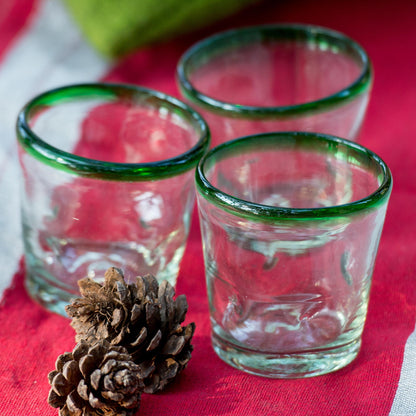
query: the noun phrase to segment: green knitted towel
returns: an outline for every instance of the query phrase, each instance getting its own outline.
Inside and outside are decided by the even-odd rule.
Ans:
[[[103,54],[110,57],[117,57],[125,54],[140,46],[175,36],[207,25],[215,21],[230,15],[240,9],[259,0],[65,0],[69,10],[76,20],[87,38],[96,49]]]

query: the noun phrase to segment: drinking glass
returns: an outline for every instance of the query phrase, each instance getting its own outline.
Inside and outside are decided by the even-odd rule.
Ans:
[[[356,141],[359,133],[369,100],[372,82],[372,70],[370,60],[364,49],[353,40],[342,34],[322,27],[290,24],[277,24],[241,28],[217,34],[199,42],[186,51],[180,60],[177,69],[177,82],[182,95],[204,118],[210,127],[213,146],[234,138],[263,132],[282,131],[305,131],[325,133]]]
[[[94,84],[72,85],[46,92],[30,101],[19,114],[17,122],[17,133],[22,174],[22,217],[27,277],[26,285],[31,296],[51,310],[64,314],[64,307],[78,292],[77,280],[86,277],[101,281],[107,268],[114,266],[122,269],[127,281],[136,276],[150,273],[175,285],[189,230],[190,216],[194,203],[194,170],[199,159],[209,145],[209,134],[205,123],[200,116],[185,104],[159,92],[135,86],[98,83]]]
[[[334,371],[350,363],[358,355],[366,315],[374,264],[392,185],[391,173],[385,163],[371,151],[353,142],[327,135],[303,132],[279,132],[248,136],[219,145],[210,151],[201,159],[196,172],[197,199],[199,210],[212,330],[212,343],[217,354],[230,365],[254,374],[277,378],[309,377]]]

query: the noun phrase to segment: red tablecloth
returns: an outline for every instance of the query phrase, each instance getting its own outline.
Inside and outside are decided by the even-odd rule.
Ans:
[[[393,172],[394,186],[375,268],[368,315],[361,352],[353,363],[336,373],[304,380],[274,380],[248,375],[226,365],[213,352],[210,341],[210,329],[198,222],[195,215],[186,252],[181,267],[177,288],[177,294],[186,293],[189,304],[187,322],[194,321],[197,326],[193,357],[177,383],[160,395],[144,395],[138,415],[313,415],[328,416],[339,415],[416,416],[416,217],[416,70],[416,5],[413,1],[313,0],[270,1],[242,13],[207,30],[152,47],[142,49],[112,66],[85,49],[84,40],[68,32],[76,27],[60,15],[65,13],[56,0],[3,0],[0,4],[0,178],[0,280],[3,287],[10,287],[3,293],[0,310],[0,415],[54,415],[58,412],[46,404],[49,387],[46,374],[53,369],[56,356],[74,347],[73,331],[69,325],[69,320],[46,311],[29,299],[23,287],[23,263],[18,261],[21,256],[21,244],[18,223],[16,167],[13,140],[14,114],[30,96],[46,88],[68,83],[101,79],[139,84],[178,96],[174,73],[177,59],[189,45],[203,37],[221,29],[250,24],[277,22],[295,22],[319,24],[344,32],[364,46],[373,61],[375,72],[374,88],[360,141],[384,158]],[[9,112],[11,103],[17,107]]]

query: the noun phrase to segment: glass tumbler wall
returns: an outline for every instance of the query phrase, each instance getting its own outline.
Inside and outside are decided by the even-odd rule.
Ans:
[[[321,27],[289,24],[250,27],[223,32],[208,38],[194,45],[182,56],[177,69],[177,81],[183,97],[202,114],[210,127],[213,146],[234,138],[263,132],[282,131],[308,131],[330,134],[355,141],[359,133],[369,99],[372,81],[372,68],[366,52],[353,40],[340,33]]]
[[[107,268],[113,266],[121,268],[127,280],[135,276],[150,273],[175,285],[188,234],[195,193],[193,180],[196,163],[210,144],[205,122],[192,110],[180,101],[152,90],[125,85],[93,84],[69,86],[47,92],[35,98],[25,106],[18,118],[17,129],[22,176],[22,216],[27,274],[26,285],[31,295],[50,309],[64,314],[64,305],[78,293],[77,280],[88,277],[98,280],[102,279]]]
[[[281,132],[250,136],[225,143],[213,149],[200,160],[196,175],[197,192],[212,329],[212,345],[219,356],[233,366],[258,375],[280,378],[308,377],[333,371],[345,366],[355,358],[360,348],[375,260],[392,184],[390,170],[378,156],[357,144],[330,136],[308,133]]]

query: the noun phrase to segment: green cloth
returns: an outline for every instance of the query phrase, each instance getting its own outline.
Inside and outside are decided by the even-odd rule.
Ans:
[[[104,55],[111,57],[117,57],[125,54],[141,46],[165,39],[197,29],[232,14],[250,4],[254,3],[259,0],[64,0],[70,12],[78,23],[86,37],[95,48]]]

